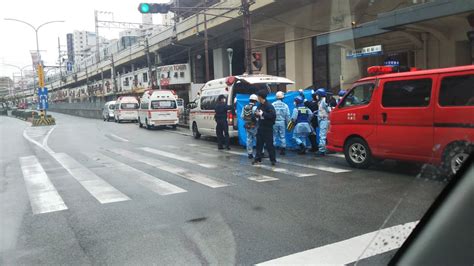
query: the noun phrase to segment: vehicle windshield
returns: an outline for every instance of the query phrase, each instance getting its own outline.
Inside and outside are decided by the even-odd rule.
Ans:
[[[68,1],[2,0],[0,6],[0,199],[0,265],[150,265],[387,265],[409,240],[413,229],[433,211],[433,202],[451,185],[474,151],[474,0],[252,0]],[[444,252],[425,250],[415,255],[433,256]],[[446,256],[469,257],[446,251]],[[452,243],[438,239],[434,243]],[[461,264],[453,257],[451,264]]]
[[[176,109],[176,101],[172,100],[154,100],[156,101],[151,101],[151,108],[154,109]]]

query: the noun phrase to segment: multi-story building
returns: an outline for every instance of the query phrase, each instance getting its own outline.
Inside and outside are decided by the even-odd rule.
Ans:
[[[13,84],[13,80],[9,77],[0,77],[0,97],[4,97],[8,95],[12,92],[14,83]]]

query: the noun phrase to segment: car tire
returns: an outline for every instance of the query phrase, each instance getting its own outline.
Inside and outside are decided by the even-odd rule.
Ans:
[[[465,142],[457,142],[448,146],[445,150],[442,157],[441,165],[441,169],[444,174],[449,178],[455,175],[455,173],[459,170],[462,165],[467,159],[470,154],[474,151],[473,146]]]
[[[366,169],[371,165],[372,161],[372,157],[370,149],[367,143],[361,138],[357,137],[353,137],[346,142],[344,146],[344,152],[345,158],[348,163],[351,167],[362,169]]]
[[[196,123],[194,121],[192,128],[192,132],[193,136],[195,139],[199,139],[201,136],[201,134],[200,134]]]
[[[152,126],[148,124],[148,120],[146,119],[145,118],[145,123],[146,129],[150,130],[151,128],[152,130]]]

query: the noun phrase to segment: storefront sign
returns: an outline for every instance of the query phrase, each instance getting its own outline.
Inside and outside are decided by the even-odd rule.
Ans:
[[[157,74],[160,85],[163,86],[179,84],[187,84],[191,83],[190,70],[190,64],[176,64],[172,65],[162,66],[157,68]]]
[[[350,59],[365,57],[382,55],[383,54],[382,45],[374,45],[376,46],[371,46],[353,50],[348,51],[345,58]]]

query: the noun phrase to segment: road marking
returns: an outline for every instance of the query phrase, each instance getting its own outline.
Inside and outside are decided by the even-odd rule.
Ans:
[[[187,191],[179,187],[157,178],[153,176],[132,167],[107,156],[97,153],[85,153],[85,155],[94,160],[99,161],[108,165],[112,167],[114,171],[118,171],[121,175],[132,178],[136,179],[136,182],[141,185],[160,195],[167,195],[185,192]]]
[[[36,157],[34,156],[28,156],[26,157],[21,157],[20,162],[21,168],[25,182],[31,205],[33,214],[38,214],[59,211],[68,209],[63,200],[48,177],[46,173]]]
[[[192,143],[193,144],[185,144],[192,147],[199,147],[200,145]]]
[[[316,248],[275,259],[258,264],[256,265],[288,265],[311,264],[338,265],[347,264],[399,248],[414,228],[419,221],[415,221],[383,229],[358,236],[342,241]]]
[[[42,144],[45,150],[50,154],[54,153],[55,152],[51,150],[48,145],[49,136],[50,136],[52,132],[55,128],[57,126],[53,126],[48,132],[43,140],[43,143]]]
[[[344,158],[345,160],[345,155],[340,153],[336,153],[332,154],[326,154],[326,155],[331,157]]]
[[[125,150],[121,149],[111,149],[110,151],[117,154],[130,159],[147,164],[158,169],[165,171],[197,183],[213,188],[225,187],[231,184],[225,182],[212,179],[205,175],[195,172],[184,169],[153,158]]]
[[[51,155],[69,172],[69,174],[74,177],[93,197],[95,197],[101,204],[124,201],[130,200],[130,198],[116,189],[108,183],[88,169],[79,163],[74,159],[68,155],[64,153],[55,153]]]
[[[255,167],[261,168],[279,173],[297,177],[303,177],[316,176],[316,174],[313,174],[303,173],[291,170],[285,168],[281,168],[273,166],[270,166],[261,164],[252,165]]]
[[[279,179],[274,177],[263,175],[255,175],[257,176],[253,176],[247,177],[247,179],[258,182],[266,182],[279,180]]]
[[[294,162],[280,157],[280,158],[277,159],[278,162],[291,165],[308,168],[325,171],[334,173],[338,173],[351,172],[351,170],[334,167],[329,166],[315,165],[303,164]],[[243,155],[243,153],[232,151],[224,151],[224,152],[237,155]]]
[[[140,148],[140,149],[145,151],[151,153],[165,157],[193,164],[198,165],[202,167],[213,169],[213,168],[217,168],[217,166],[218,165],[201,163],[197,161],[192,158],[171,153],[164,151],[146,147],[142,147],[144,148]]]
[[[111,137],[123,142],[128,142],[130,141],[126,139],[111,133],[111,134],[108,135],[111,136]]]

